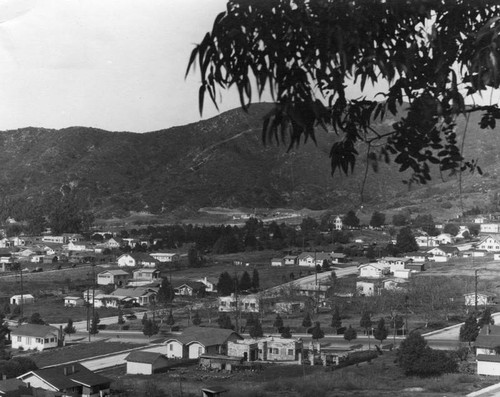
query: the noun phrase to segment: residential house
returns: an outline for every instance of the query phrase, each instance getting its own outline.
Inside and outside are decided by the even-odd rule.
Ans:
[[[500,224],[498,223],[482,223],[480,226],[480,233],[496,233],[496,234],[500,233]]]
[[[209,293],[213,293],[217,292],[217,286],[218,280],[214,278],[211,278],[205,277],[201,279],[199,279],[196,281],[202,282],[205,286],[205,292]]]
[[[271,266],[275,267],[279,267],[283,266],[283,259],[281,258],[272,258],[271,261]]]
[[[489,325],[489,324],[482,327],[478,335],[474,344],[476,349],[477,374],[480,375],[500,376],[500,356],[497,351],[498,347],[500,344],[500,326],[496,325]]]
[[[228,355],[234,357],[240,357],[244,359],[244,361],[254,361],[258,360],[267,361],[296,361],[300,360],[303,346],[303,341],[299,338],[284,338],[271,336],[264,338],[245,340],[236,340],[228,342]]]
[[[439,241],[435,238],[431,236],[425,235],[415,236],[415,240],[418,246],[422,248],[426,248],[439,246]]]
[[[81,307],[83,306],[85,302],[83,298],[75,296],[68,296],[64,298],[64,306],[67,307]]]
[[[91,248],[92,243],[88,242],[76,242],[70,241],[68,244],[63,246],[63,250],[64,249],[68,251],[76,251],[80,252],[85,251],[93,251],[93,248]]]
[[[128,282],[128,286],[144,286],[152,283],[161,281],[161,271],[157,269],[147,268],[141,268],[133,271],[133,277]]]
[[[298,291],[300,295],[311,298],[314,303],[318,305],[324,305],[330,285],[328,284],[321,284],[309,283],[307,284],[301,284]]]
[[[155,258],[148,254],[144,253],[126,253],[118,257],[117,261],[118,267],[135,267],[142,266],[146,267],[155,268],[158,262]]]
[[[454,244],[455,242],[455,237],[448,233],[442,233],[435,237],[439,244],[440,245],[447,245]]]
[[[454,247],[446,246],[440,246],[431,249],[427,252],[430,261],[439,262],[446,262],[452,257],[456,257],[460,254],[458,248]]]
[[[189,327],[184,330],[181,335],[171,337],[164,342],[166,346],[166,356],[170,358],[184,358],[195,359],[204,354],[227,354],[227,346],[229,341],[242,340],[243,338],[239,334],[232,330],[219,328],[199,327]]]
[[[422,263],[418,263],[410,262],[405,265],[405,269],[412,270],[410,271],[416,272],[420,272],[425,271],[428,265],[428,263],[426,262]]]
[[[25,324],[11,330],[12,348],[16,349],[31,350],[36,350],[40,351],[52,348],[58,347],[59,343],[63,343],[61,332],[58,328],[52,326],[35,324]]]
[[[341,217],[337,215],[334,220],[334,224],[333,222],[334,228],[336,230],[342,230],[343,228],[343,222]]]
[[[477,295],[477,306],[486,306],[495,305],[496,303],[496,295],[492,293],[484,292],[478,292]],[[465,306],[476,306],[476,295],[475,291],[470,293],[464,294]]]
[[[389,278],[391,279],[383,280],[382,283],[382,288],[389,291],[402,291],[407,290],[409,282],[405,279],[393,278]]]
[[[405,258],[408,259],[410,259],[412,263],[419,262],[426,262],[428,259],[428,255],[426,252],[418,251],[417,252],[413,252],[405,254]]]
[[[9,378],[11,379],[6,379],[0,380],[0,397],[20,397],[37,396],[38,390],[43,393],[44,391],[40,389],[35,390],[33,387],[29,386],[22,381],[18,379],[14,378]]]
[[[205,289],[206,287],[204,283],[197,281],[187,281],[174,287],[174,291],[176,295],[187,296],[203,296],[205,293]]]
[[[180,258],[179,254],[175,253],[155,252],[157,253],[151,253],[150,255],[157,260],[162,263],[175,263],[179,262]]]
[[[409,269],[397,269],[393,271],[393,275],[395,278],[408,279],[411,277],[413,271]]]
[[[485,237],[477,244],[477,249],[480,250],[484,250],[490,252],[499,252],[500,250],[500,240],[490,235],[489,235]]]
[[[128,272],[118,269],[116,270],[108,270],[98,273],[97,278],[97,285],[114,285],[118,287],[126,286],[128,280],[130,276]]]
[[[378,281],[368,280],[360,280],[356,281],[356,290],[360,296],[369,296],[380,295],[382,288],[382,283],[377,280]]]
[[[119,297],[108,294],[96,294],[95,296],[94,303],[94,307],[97,308],[118,308],[123,302],[123,304],[128,303],[126,299],[123,300]]]
[[[110,295],[117,298],[123,302],[128,302],[137,304],[141,306],[146,306],[156,301],[157,290],[152,288],[140,287],[136,287],[134,288],[118,288],[114,291],[109,294]]]
[[[55,236],[47,235],[42,237],[42,242],[47,243],[65,244],[67,240],[66,239],[64,236]]]
[[[384,257],[377,260],[378,263],[381,264],[385,266],[389,266],[390,272],[394,273],[396,271],[405,269],[406,264],[411,262],[411,260],[407,258],[393,257]]]
[[[30,294],[17,294],[19,295],[15,295],[10,298],[10,304],[14,304],[19,305],[22,303],[25,304],[33,303],[35,300],[34,296]]]
[[[126,374],[134,374],[151,375],[155,373],[162,372],[168,367],[169,363],[168,358],[164,355],[160,353],[154,352],[136,350],[130,353],[125,357],[126,365]]]
[[[361,278],[382,278],[386,276],[390,273],[390,267],[388,264],[378,263],[369,263],[358,266],[359,276]]]
[[[345,263],[348,261],[348,257],[343,253],[339,253],[331,252],[330,255],[331,263],[334,264],[338,264]]]
[[[110,394],[110,389],[111,379],[107,378],[88,369],[81,364],[76,363],[67,364],[31,371],[22,375],[17,378],[35,388],[40,388],[53,393],[58,396],[72,396],[93,397],[106,396]]]
[[[283,259],[283,265],[288,266],[292,266],[296,265],[297,261],[297,256],[295,255],[286,255]]]
[[[331,265],[332,261],[331,257],[329,253],[319,252],[304,252],[299,254],[297,258],[298,264],[299,266],[310,267],[322,266],[325,260]]]
[[[126,243],[121,238],[117,237],[112,237],[104,243],[105,246],[110,249],[118,249],[126,245]]]
[[[282,314],[292,314],[301,312],[305,309],[306,303],[309,298],[305,297],[298,296],[292,300],[286,299],[280,301],[276,301],[271,305],[273,313]]]
[[[238,295],[232,294],[229,296],[222,296],[218,298],[218,308],[219,312],[231,312],[239,310],[246,313],[258,313],[260,309],[260,299],[257,294],[243,295]]]
[[[96,296],[104,294],[104,291],[100,290],[101,289],[90,288],[88,289],[83,291],[82,296],[85,302],[88,302],[91,306],[94,302],[94,296]]]

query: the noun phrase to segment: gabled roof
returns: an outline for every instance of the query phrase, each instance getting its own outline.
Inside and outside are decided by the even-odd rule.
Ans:
[[[386,264],[375,262],[371,262],[369,263],[363,264],[358,266],[358,270],[359,269],[370,266],[374,267],[380,270],[388,269],[390,267]]]
[[[199,281],[186,281],[181,284],[175,286],[174,289],[178,289],[184,286],[186,286],[191,288],[194,290],[202,289],[206,288],[206,285],[203,283]]]
[[[162,272],[158,269],[150,268],[143,268],[133,271],[133,273],[149,273],[154,274],[152,273],[157,273]]]
[[[121,270],[117,269],[115,270],[108,270],[98,273],[98,276],[102,274],[108,273],[113,275],[114,276],[127,275],[128,277],[129,273],[128,272]]]
[[[168,359],[163,354],[155,352],[141,351],[134,351],[125,357],[125,361],[152,364],[161,358],[162,358],[166,360]]]
[[[134,297],[138,297],[151,294],[154,293],[154,292],[147,288],[135,287],[137,288],[118,288],[112,292],[111,293],[110,295],[115,296],[123,296]]]
[[[82,385],[89,387],[111,384],[111,379],[95,373],[78,363],[70,364],[53,367],[32,371],[22,375],[17,378],[22,380],[26,379],[30,376],[35,376],[47,383],[59,391]]]
[[[300,254],[297,256],[298,260],[304,259],[308,257],[311,257],[317,261],[320,260],[327,260],[331,259],[330,255],[329,253],[319,252],[304,252]]]
[[[11,331],[12,335],[17,335],[35,337],[44,337],[49,334],[53,334],[59,332],[58,328],[52,326],[35,324],[25,324],[16,328]]]
[[[171,338],[165,341],[176,340],[185,345],[197,342],[201,344],[206,347],[210,346],[221,345],[225,343],[233,334],[239,339],[243,339],[239,334],[232,330],[228,329],[204,327],[190,327],[186,328],[182,334],[176,338]]]

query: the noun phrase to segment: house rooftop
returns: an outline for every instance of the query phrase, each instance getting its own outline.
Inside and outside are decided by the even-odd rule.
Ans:
[[[198,342],[205,346],[221,345],[226,342],[229,337],[234,334],[238,339],[243,339],[239,334],[232,330],[228,329],[217,328],[203,327],[190,327],[185,329],[183,333],[179,336],[175,338],[170,338],[165,341],[167,342],[170,340],[176,340],[184,344],[187,344],[193,342]]]
[[[55,327],[47,325],[31,324],[25,324],[16,328],[11,331],[13,335],[19,335],[35,337],[44,337],[50,333],[58,333],[59,329]]]
[[[89,387],[104,385],[111,383],[110,379],[101,375],[97,374],[78,363],[74,363],[31,371],[16,378],[22,380],[27,378],[29,375],[33,375],[43,380],[59,390],[62,390],[82,385]]]
[[[155,352],[141,351],[134,351],[130,353],[125,357],[125,361],[133,362],[149,364],[153,364],[153,363],[160,358],[166,358],[163,354]]]

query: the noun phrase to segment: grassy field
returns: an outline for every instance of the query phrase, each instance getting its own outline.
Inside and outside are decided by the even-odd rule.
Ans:
[[[395,362],[395,352],[388,352],[371,362],[335,370],[318,366],[278,365],[268,365],[264,371],[235,373],[213,372],[204,371],[194,367],[179,369],[151,376],[125,375],[124,368],[115,369],[104,373],[114,379],[113,388],[127,391],[127,396],[147,396],[146,391],[151,396],[199,396],[202,387],[217,384],[228,389],[227,397],[269,397],[276,396],[299,397],[369,396],[400,396],[404,397],[417,396],[427,397],[448,396],[463,396],[471,392],[495,383],[498,379],[468,374],[450,374],[435,378],[406,377]],[[151,393],[155,390],[158,394]]]

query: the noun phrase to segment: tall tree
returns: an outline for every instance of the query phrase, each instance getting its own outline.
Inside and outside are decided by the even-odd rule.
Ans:
[[[481,315],[480,319],[478,321],[478,326],[480,329],[485,325],[492,325],[494,324],[494,320],[491,313],[491,308],[487,307],[485,309]]]
[[[100,322],[100,319],[97,311],[95,311],[91,320],[90,328],[89,332],[91,335],[95,335],[99,333],[99,329],[98,326]]]
[[[255,320],[253,324],[249,331],[249,334],[251,338],[260,338],[263,336],[263,332],[261,323],[259,320]]]
[[[342,220],[344,225],[350,227],[358,227],[360,222],[359,218],[358,218],[353,210],[351,210],[347,212],[347,213],[343,218]]]
[[[342,320],[339,311],[338,306],[335,306],[332,316],[331,323],[331,327],[335,329],[336,332],[342,325]]]
[[[381,345],[386,338],[387,340],[388,332],[388,331],[385,325],[385,321],[383,317],[378,320],[375,330],[374,328],[374,338],[380,341]]]
[[[281,330],[281,335],[279,335],[283,338],[292,338],[292,335],[291,330],[289,326],[283,326]]]
[[[324,338],[324,332],[321,328],[320,322],[318,321],[316,321],[314,326],[311,330],[311,336],[313,340],[318,340]]]
[[[218,89],[237,88],[242,108],[247,109],[255,95],[254,85],[259,98],[267,87],[271,89],[276,106],[264,119],[263,138],[287,141],[291,148],[309,138],[315,140],[315,125],[321,125],[326,131],[330,125],[340,136],[333,145],[330,152],[332,171],[339,170],[346,174],[353,171],[358,155],[367,155],[368,162],[376,171],[379,160],[389,162],[392,156],[401,171],[410,170],[412,174],[408,182],[426,183],[431,177],[431,165],[435,165],[442,171],[458,171],[464,169],[478,169],[476,160],[464,161],[455,130],[460,117],[475,112],[482,112],[480,128],[495,128],[499,110],[496,103],[476,103],[465,98],[500,86],[498,77],[500,16],[500,5],[493,0],[479,7],[475,2],[450,2],[445,0],[409,2],[289,0],[251,2],[244,0],[232,0],[214,22],[213,28],[193,50],[188,65],[188,71],[199,63],[200,80],[199,105],[201,111],[207,94],[217,107]],[[381,103],[366,98],[365,88],[381,82]],[[346,89],[354,81],[359,84],[364,99],[351,99]],[[399,120],[388,128],[382,121],[395,117]],[[366,144],[366,150],[360,150],[360,143]],[[410,106],[401,106],[405,99]]]
[[[226,271],[220,274],[217,285],[217,290],[219,294],[223,296],[227,296],[234,292],[235,291],[233,278],[231,277],[229,273]]]
[[[412,232],[411,228],[407,227],[402,227],[399,232],[396,239],[396,247],[398,251],[403,252],[410,252],[417,251],[419,247]]]
[[[475,341],[479,333],[480,327],[479,329],[478,323],[474,314],[471,314],[465,321],[463,325],[460,328],[459,337],[460,341],[464,342],[468,342],[469,346]]]
[[[144,323],[143,328],[143,334],[149,338],[154,335],[156,335],[159,331],[159,327],[157,323],[152,320],[154,319],[149,319]]]
[[[384,225],[385,223],[385,214],[377,211],[373,212],[369,225],[372,227],[377,228],[378,228]]]
[[[247,291],[251,289],[252,287],[252,280],[248,272],[246,271],[244,271],[239,281],[239,289],[243,291]]]
[[[302,326],[306,328],[308,328],[312,326],[312,321],[311,316],[309,312],[307,312],[304,317],[302,322]]]
[[[175,294],[174,290],[172,286],[166,277],[164,277],[161,282],[160,287],[158,290],[157,297],[157,302],[165,306],[170,305],[172,302],[175,296]]]
[[[255,267],[253,270],[252,276],[252,280],[251,282],[252,286],[252,290],[257,291],[260,287],[260,278],[258,270]]]
[[[280,315],[279,313],[278,313],[273,323],[273,327],[278,331],[276,332],[281,332],[281,330],[283,327],[283,320]]]
[[[76,332],[76,329],[74,325],[73,324],[73,320],[70,318],[69,317],[67,324],[64,328],[63,331],[66,335],[70,336]]]
[[[355,329],[350,325],[349,326],[344,333],[344,339],[345,339],[350,342],[355,339],[357,338],[357,333]]]
[[[219,315],[219,319],[218,317],[217,322],[220,328],[229,329],[234,329],[234,325],[233,325],[229,316],[227,313],[222,313]]]
[[[198,311],[196,311],[193,317],[192,321],[193,325],[198,326],[202,323],[202,320]]]

